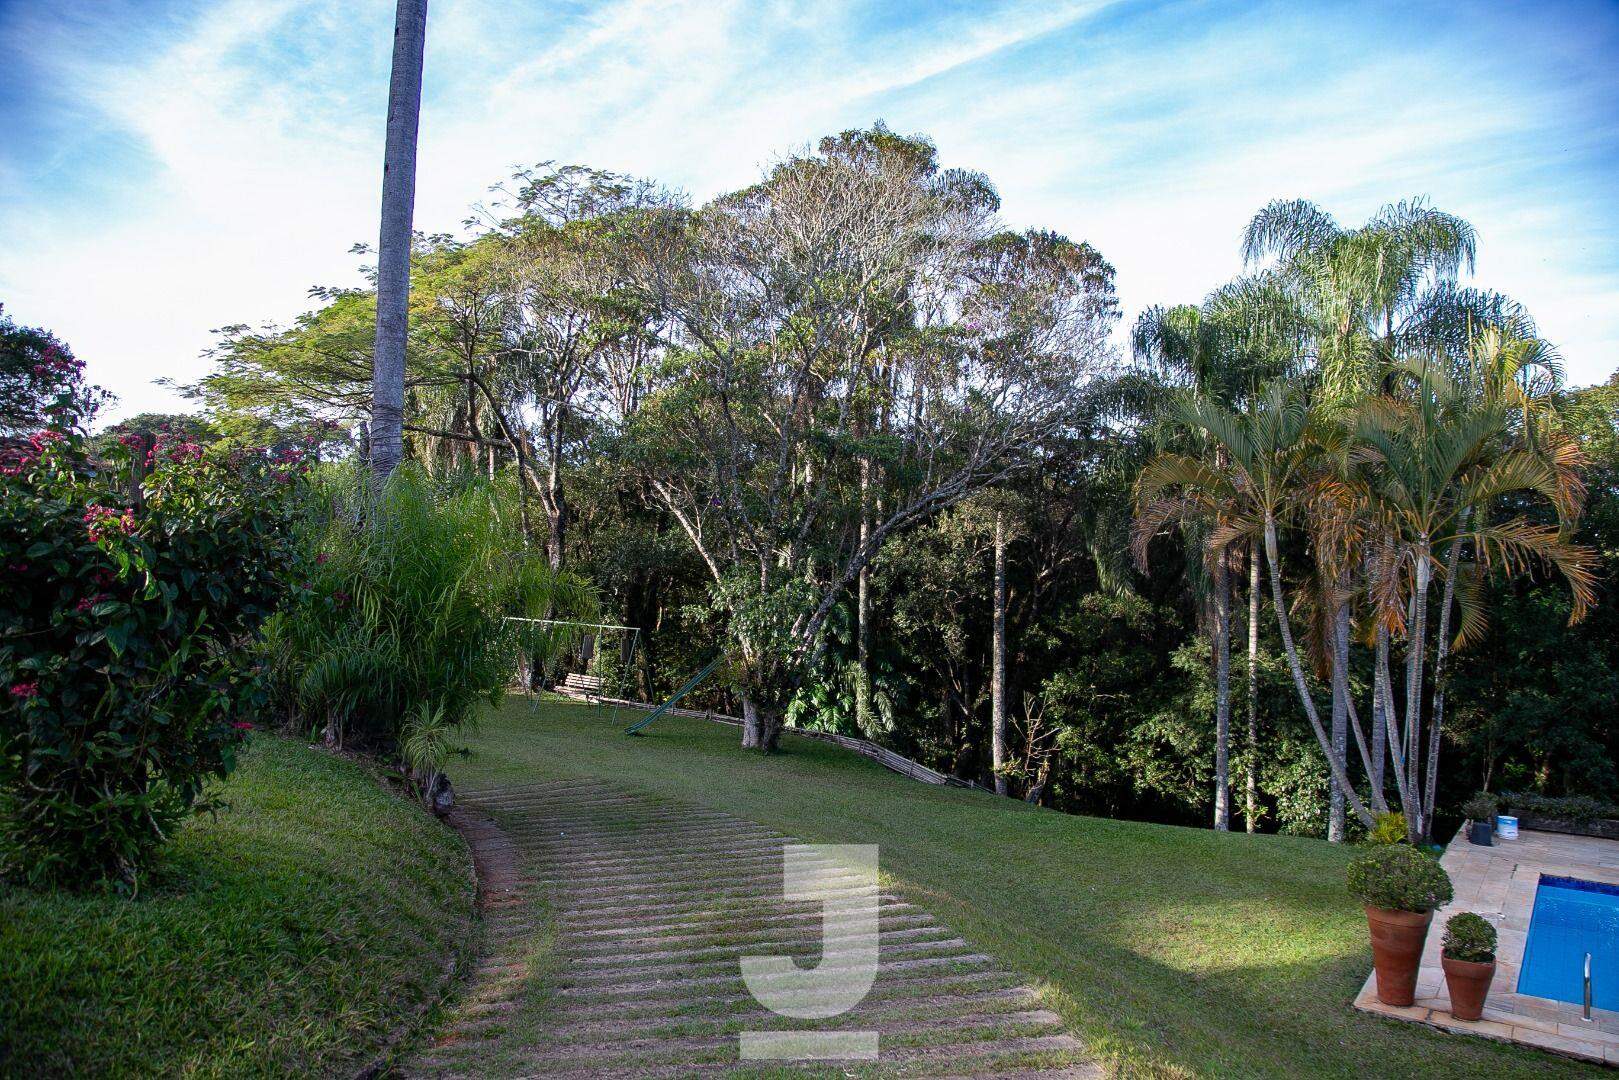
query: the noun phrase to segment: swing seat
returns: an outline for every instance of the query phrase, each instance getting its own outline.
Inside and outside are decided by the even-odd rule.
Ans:
[[[599,696],[604,682],[600,677],[577,673],[568,673],[562,683],[555,688],[556,692],[571,696],[587,698]]]

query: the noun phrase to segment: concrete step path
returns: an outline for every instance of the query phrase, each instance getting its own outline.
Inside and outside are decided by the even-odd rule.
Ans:
[[[470,839],[479,868],[486,923],[486,951],[434,1044],[403,1070],[408,1076],[448,1078],[583,1077],[1017,1077],[1094,1078],[1101,1072],[1022,981],[903,898],[877,891],[878,973],[871,989],[855,1008],[825,1019],[784,1018],[759,1004],[740,975],[743,955],[791,956],[804,968],[819,963],[823,938],[848,943],[870,942],[869,926],[825,915],[819,902],[789,902],[782,897],[783,846],[796,842],[765,827],[714,810],[633,794],[601,781],[536,782],[463,794],[458,824]],[[742,1060],[743,1032],[878,1033],[878,1058],[807,1061]],[[813,863],[820,887],[841,898],[872,895],[847,868],[824,858]],[[797,989],[787,998],[796,1006],[827,1005],[825,992]]]

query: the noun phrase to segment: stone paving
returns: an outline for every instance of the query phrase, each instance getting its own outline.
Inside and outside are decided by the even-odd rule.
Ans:
[[[1540,875],[1544,874],[1619,885],[1619,841],[1522,830],[1516,840],[1497,839],[1492,847],[1472,845],[1462,832],[1451,842],[1441,860],[1455,886],[1455,901],[1435,914],[1422,959],[1413,1007],[1386,1006],[1376,998],[1374,975],[1370,975],[1355,1001],[1356,1008],[1377,1014],[1426,1023],[1443,1029],[1519,1043],[1610,1065],[1619,1065],[1619,1013],[1594,1008],[1592,1022],[1582,1021],[1580,1005],[1515,993]],[[1444,923],[1450,915],[1464,911],[1478,912],[1496,926],[1498,933],[1497,970],[1480,1022],[1460,1021],[1451,1016],[1440,956]]]
[[[406,1068],[407,1075],[443,1077],[590,1076],[637,1077],[714,1076],[1095,1077],[1101,1072],[1030,987],[915,905],[896,895],[878,893],[878,973],[870,992],[853,1010],[826,1020],[788,1020],[755,1002],[739,971],[743,955],[787,955],[808,966],[820,959],[823,913],[819,902],[783,900],[783,849],[791,838],[718,811],[639,796],[597,781],[569,780],[462,793],[462,801],[480,826],[468,831],[482,870],[492,875],[485,889],[487,951],[434,1046]],[[877,1032],[879,1056],[875,1061],[757,1062],[740,1060],[741,1033],[806,1031]],[[838,893],[844,870],[827,865],[825,887]]]

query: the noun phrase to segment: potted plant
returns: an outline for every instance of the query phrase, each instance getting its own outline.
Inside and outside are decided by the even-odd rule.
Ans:
[[[1462,808],[1470,823],[1469,839],[1472,844],[1491,847],[1495,818],[1498,808],[1498,800],[1487,792],[1479,792],[1464,803]]]
[[[1479,1020],[1496,968],[1495,955],[1497,936],[1496,928],[1480,915],[1469,911],[1450,916],[1446,924],[1442,945],[1441,959],[1450,998],[1452,1017],[1461,1020]]]
[[[1408,1006],[1413,1003],[1418,967],[1433,911],[1453,899],[1453,886],[1446,872],[1430,854],[1406,844],[1372,847],[1350,863],[1347,873],[1349,891],[1364,904],[1370,933],[1379,1001],[1392,1006]]]

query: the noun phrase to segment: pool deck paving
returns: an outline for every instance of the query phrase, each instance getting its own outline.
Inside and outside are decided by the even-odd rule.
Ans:
[[[1461,832],[1452,840],[1440,861],[1454,883],[1454,902],[1435,913],[1421,963],[1413,1006],[1386,1006],[1376,997],[1375,974],[1370,975],[1354,1002],[1357,1010],[1431,1025],[1444,1030],[1517,1043],[1619,1067],[1619,1012],[1594,1008],[1591,1022],[1582,1019],[1582,1005],[1515,993],[1537,891],[1542,874],[1619,885],[1619,841],[1523,830],[1515,840],[1496,838],[1493,846],[1472,845]],[[1440,956],[1444,923],[1451,915],[1466,911],[1480,913],[1498,929],[1497,970],[1480,1022],[1461,1021],[1452,1017]]]

